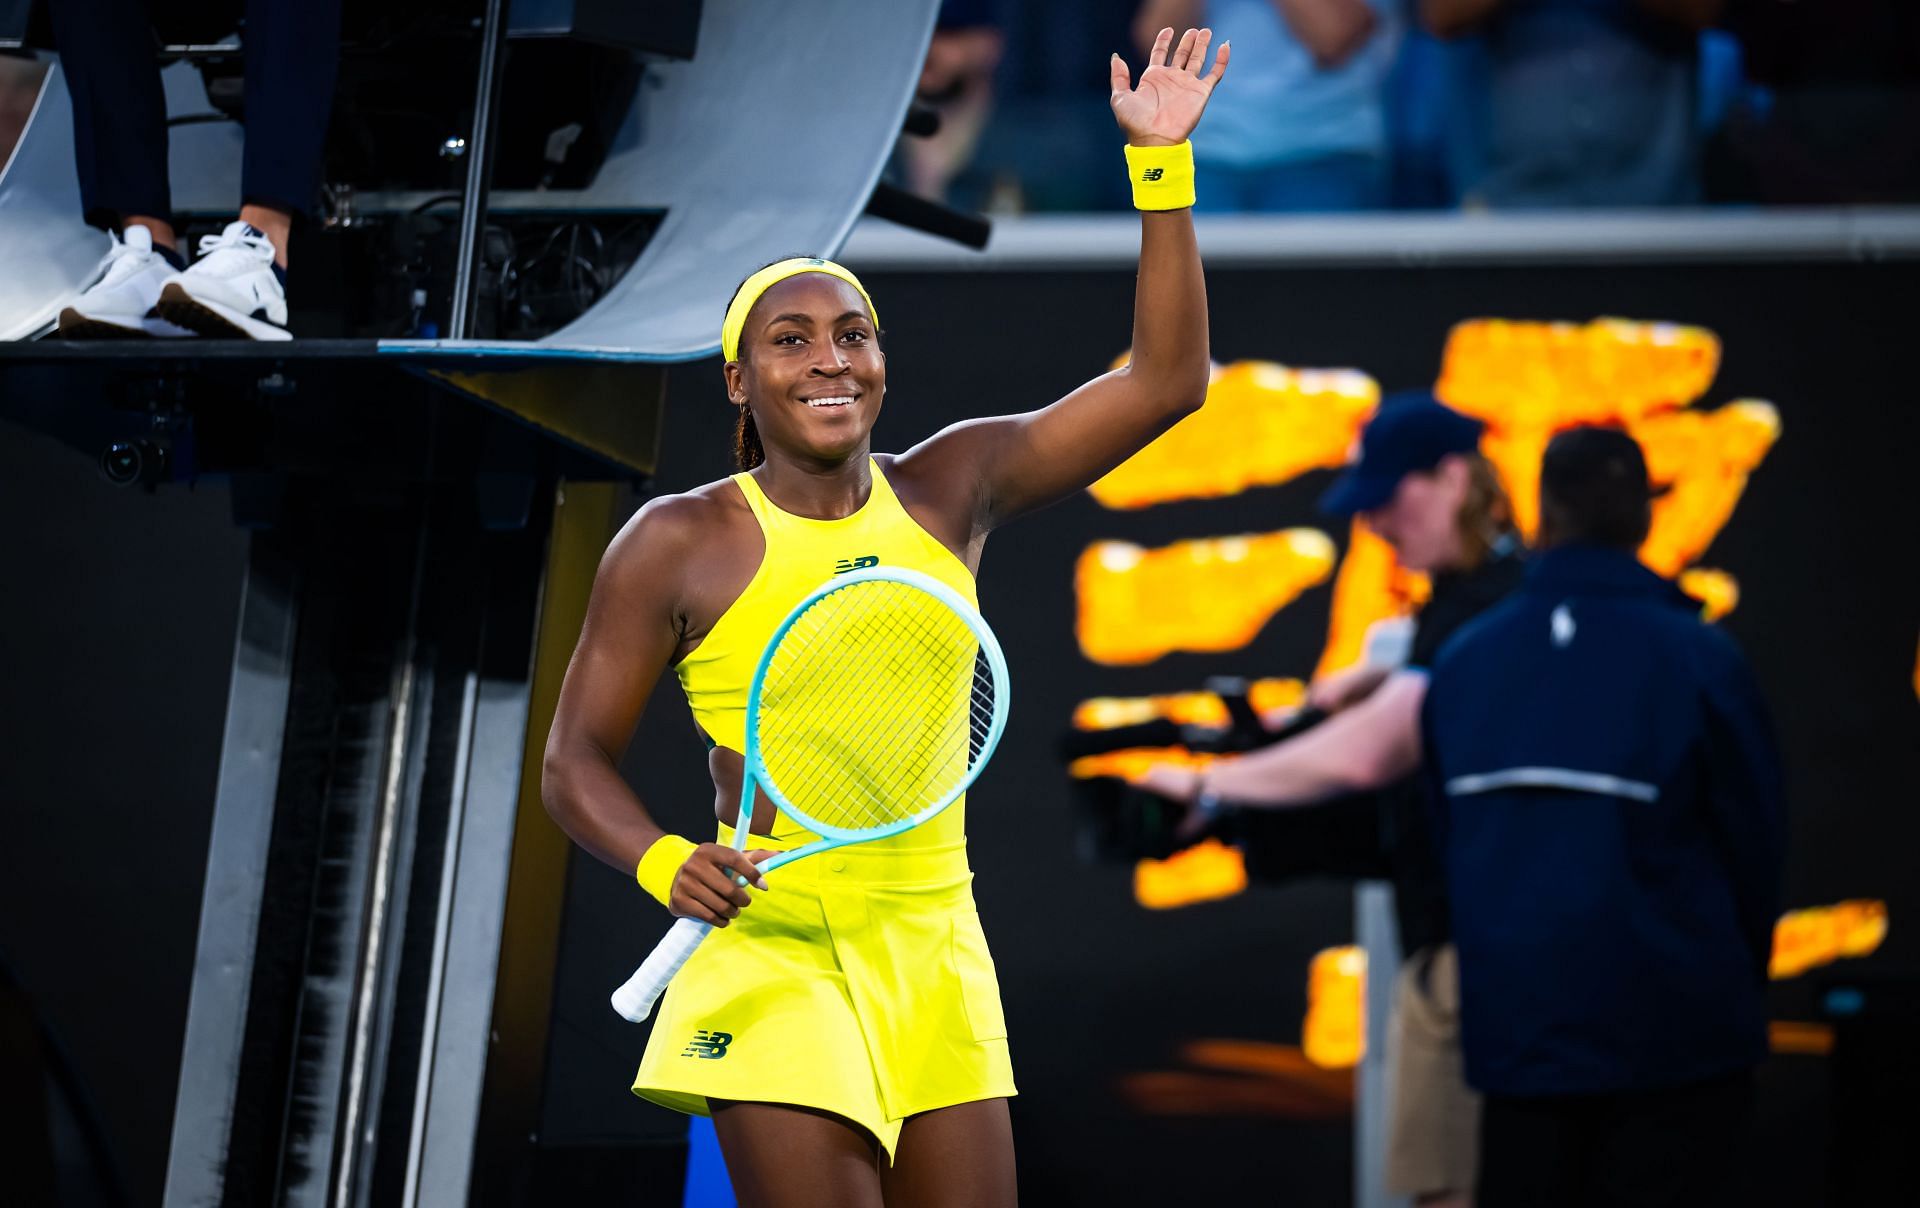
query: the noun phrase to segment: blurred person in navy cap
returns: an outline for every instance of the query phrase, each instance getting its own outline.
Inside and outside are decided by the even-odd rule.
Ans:
[[[1323,513],[1342,519],[1357,515],[1394,549],[1399,566],[1432,576],[1432,591],[1413,628],[1407,668],[1424,669],[1455,630],[1518,583],[1523,549],[1513,526],[1511,510],[1496,470],[1478,450],[1483,424],[1445,406],[1426,391],[1390,394],[1363,432],[1357,457],[1319,501]],[[1387,679],[1387,669],[1372,664],[1315,684],[1309,703],[1334,712],[1362,700]]]
[[[1542,459],[1540,546],[1519,589],[1456,636],[1434,662],[1423,704],[1423,744],[1458,953],[1466,1076],[1483,1097],[1480,1208],[1706,1206],[1744,1201],[1739,1179],[1753,1114],[1753,1070],[1768,1048],[1764,996],[1786,839],[1782,780],[1766,707],[1743,656],[1726,634],[1702,621],[1698,604],[1636,560],[1651,521],[1651,492],[1641,448],[1620,430],[1582,427],[1555,436]]]
[[[1475,1180],[1477,1102],[1464,1080],[1458,1043],[1457,991],[1441,873],[1419,780],[1421,707],[1426,693],[1426,668],[1449,636],[1520,583],[1523,552],[1497,472],[1479,450],[1481,423],[1444,406],[1424,391],[1389,395],[1363,431],[1356,459],[1321,500],[1323,510],[1342,519],[1356,514],[1394,549],[1402,566],[1432,575],[1432,593],[1398,654],[1377,650],[1364,666],[1314,683],[1308,704],[1329,716],[1293,737],[1198,773],[1172,764],[1153,768],[1137,785],[1193,807],[1189,827],[1195,830],[1222,810],[1231,808],[1250,876],[1263,880],[1326,874],[1391,878],[1404,960],[1396,992],[1389,1054],[1393,1117],[1385,1175],[1389,1190],[1427,1206],[1470,1204]]]

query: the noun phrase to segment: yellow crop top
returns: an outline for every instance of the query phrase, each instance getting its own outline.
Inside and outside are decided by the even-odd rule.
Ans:
[[[877,565],[906,567],[927,573],[977,604],[974,578],[963,562],[907,514],[876,462],[871,465],[872,487],[867,501],[853,514],[838,520],[811,519],[783,511],[771,502],[748,472],[733,476],[761,527],[766,552],[751,581],[698,645],[675,669],[697,723],[713,743],[738,752],[745,748],[745,710],[752,675],[767,642],[778,625],[804,597],[840,572]],[[774,829],[776,839],[803,832],[783,817]],[[961,802],[944,812],[953,815],[940,830],[960,826]]]

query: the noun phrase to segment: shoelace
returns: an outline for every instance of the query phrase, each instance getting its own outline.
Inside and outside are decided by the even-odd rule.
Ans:
[[[111,246],[103,258],[103,264],[99,284],[103,286],[116,284],[121,280],[144,267],[149,257],[156,254],[150,250],[136,247],[117,235],[113,235]]]
[[[204,264],[214,267],[209,261],[216,256],[238,257],[245,260],[271,262],[275,256],[273,246],[265,236],[253,233],[242,223],[233,223],[216,235],[203,236],[199,242],[196,266]]]

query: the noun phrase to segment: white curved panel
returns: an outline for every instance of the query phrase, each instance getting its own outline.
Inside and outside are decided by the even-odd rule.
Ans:
[[[654,64],[594,186],[577,193],[540,195],[568,209],[663,209],[666,217],[628,273],[586,315],[537,343],[385,341],[382,351],[674,362],[716,353],[723,309],[735,284],[759,265],[792,253],[835,255],[858,219],[898,136],[931,36],[939,0],[706,0],[695,59]],[[47,323],[93,271],[109,243],[82,222],[73,164],[70,103],[57,66],[49,75],[39,105],[0,181],[0,338],[19,338]],[[184,212],[235,204],[240,131],[229,123],[179,125],[170,132],[176,207]],[[169,106],[176,114],[206,108],[191,68],[178,65],[165,74]]]
[[[714,354],[726,302],[739,281],[762,264],[788,254],[835,255],[859,217],[898,136],[931,36],[938,0],[706,0],[694,60],[651,66],[634,111],[588,196],[608,205],[664,207],[668,214],[632,268],[594,308],[539,344],[645,361],[682,361]]]
[[[62,71],[56,62],[46,74],[38,100],[11,156],[0,174],[0,340],[21,339],[48,325],[97,268],[110,243],[108,235],[84,224],[74,163],[71,109]]]

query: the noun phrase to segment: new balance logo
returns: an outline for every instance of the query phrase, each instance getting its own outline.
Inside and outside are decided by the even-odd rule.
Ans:
[[[733,1038],[732,1034],[721,1031],[698,1030],[682,1053],[682,1057],[697,1057],[703,1059],[719,1059],[725,1057],[727,1049]]]
[[[1150,167],[1143,170],[1142,176],[1142,180],[1146,182],[1155,182],[1162,179],[1164,171],[1163,167]]]
[[[1562,603],[1553,610],[1550,617],[1551,638],[1554,646],[1563,648],[1571,644],[1577,632],[1577,625],[1567,604]]]
[[[835,564],[835,575],[877,566],[879,562],[878,556],[860,556],[850,560],[842,559]]]

